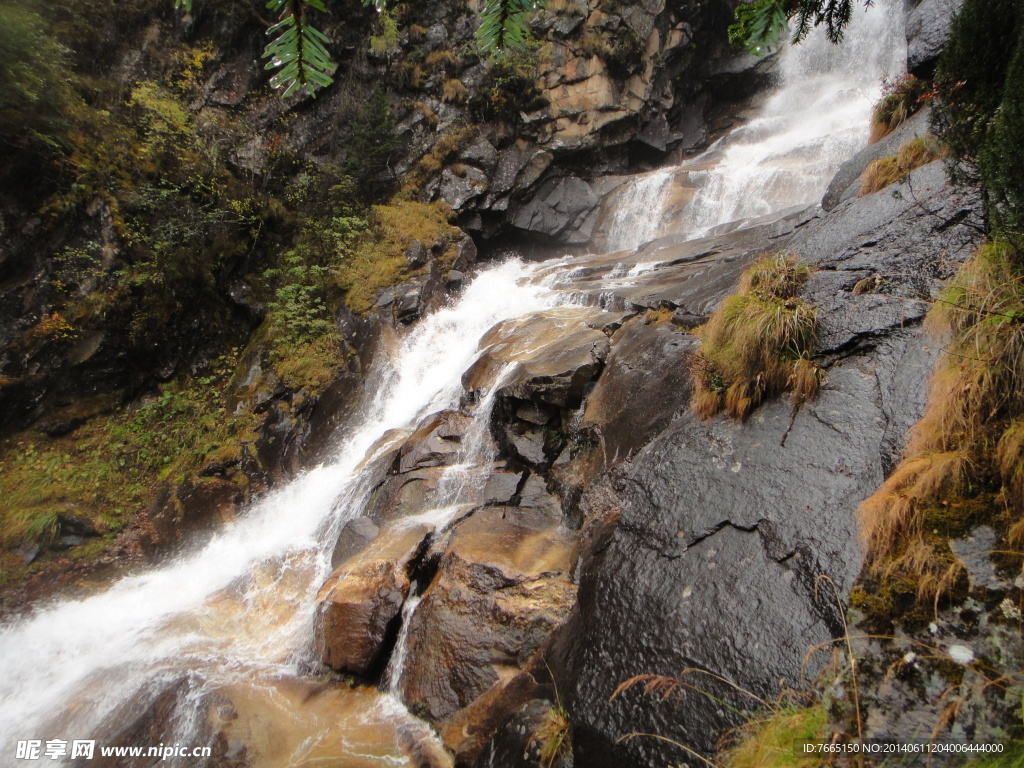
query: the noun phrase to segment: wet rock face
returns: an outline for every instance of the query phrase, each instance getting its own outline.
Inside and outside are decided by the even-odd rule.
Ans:
[[[561,639],[569,704],[577,725],[577,757],[593,765],[648,765],[676,761],[682,756],[662,743],[639,739],[617,746],[618,737],[633,730],[661,734],[711,755],[721,734],[741,719],[698,693],[690,692],[681,701],[660,706],[633,691],[609,702],[615,687],[637,674],[675,675],[690,666],[720,675],[761,697],[776,696],[780,678],[795,686],[805,682],[801,667],[810,648],[842,633],[840,614],[832,586],[817,579],[828,575],[841,595],[851,586],[861,562],[852,510],[883,480],[881,461],[891,411],[922,407],[908,400],[897,382],[923,394],[929,359],[915,355],[910,332],[887,343],[871,363],[856,359],[832,369],[827,391],[794,415],[788,401],[764,405],[745,426],[720,419],[706,426],[687,413],[637,456],[612,483],[611,499],[589,501],[606,515],[621,507],[614,533],[582,570],[579,606]],[[699,675],[690,682],[735,707],[749,708],[751,701],[716,680]],[[811,658],[805,673],[813,679],[819,660]],[[912,423],[912,412],[900,420]]]
[[[928,134],[928,122],[931,110],[926,108],[921,110],[902,124],[894,131],[879,141],[868,146],[842,165],[830,183],[821,202],[822,207],[827,211],[834,209],[839,203],[857,197],[860,191],[862,174],[873,161],[896,154],[902,144],[914,138]]]
[[[827,216],[818,217],[791,238],[788,247],[819,268],[805,286],[804,297],[819,308],[818,354],[841,353],[865,341],[920,322],[942,285],[973,251],[979,241],[982,229],[977,196],[968,191],[948,187],[942,162],[935,162],[913,172],[906,181],[862,198],[846,201]]]
[[[486,350],[463,377],[463,386],[470,392],[491,386],[498,386],[499,395],[561,407],[578,404],[588,383],[596,377],[610,348],[609,338],[600,329],[613,319],[600,310],[573,309],[551,310],[500,324],[486,334],[480,343]]]
[[[414,710],[437,722],[451,717],[506,678],[512,670],[522,669],[551,633],[564,622],[576,591],[569,577],[573,559],[573,537],[558,531],[558,520],[543,512],[506,507],[480,509],[455,529],[441,554],[437,573],[412,618],[408,638],[408,662],[401,683],[403,698]]]
[[[694,339],[669,322],[649,323],[641,316],[628,321],[616,335],[605,369],[588,398],[578,429],[599,435],[604,467],[610,467],[628,458],[663,429],[682,407],[681,392],[686,390],[689,377],[689,364],[696,344]]]
[[[861,697],[866,738],[899,741],[911,739],[913,734],[932,733],[941,723],[942,737],[964,742],[1010,744],[1019,723],[1020,700],[1024,690],[1018,671],[1024,648],[1020,627],[1019,590],[1024,580],[1018,577],[1017,584],[991,584],[984,600],[969,598],[957,607],[940,612],[928,626],[915,632],[896,631],[893,642],[884,644],[872,639],[859,640],[855,648],[862,671]],[[994,685],[989,682],[1001,676],[995,670],[1007,670],[1010,674]],[[991,570],[991,561],[985,556],[985,566]]]
[[[642,766],[677,763],[687,755],[658,740],[617,741],[623,734],[637,731],[660,734],[711,756],[721,735],[743,719],[696,690],[663,705],[632,690],[609,700],[618,685],[639,674],[675,675],[691,667],[718,675],[763,698],[777,696],[780,680],[797,687],[811,679],[824,659],[808,653],[815,645],[843,635],[840,608],[861,567],[854,510],[876,488],[898,457],[906,432],[921,414],[936,350],[918,338],[926,303],[979,241],[975,198],[946,186],[940,163],[916,171],[904,184],[840,204],[832,213],[796,217],[775,244],[820,267],[804,287],[804,298],[822,308],[817,352],[831,367],[821,397],[795,410],[787,398],[764,405],[743,425],[721,418],[703,425],[688,412],[689,384],[681,380],[672,412],[670,387],[663,387],[665,412],[678,415],[636,456],[598,481],[583,475],[584,550],[577,605],[551,654],[559,687],[573,716],[576,761],[593,766]],[[752,709],[751,700],[731,686],[702,673],[690,673],[689,683],[738,709]],[[614,346],[592,397],[610,398],[617,377],[636,374],[613,360],[629,348]],[[867,292],[853,289],[862,278],[880,275]],[[703,274],[675,291],[700,290]],[[626,400],[620,417],[645,410]],[[601,398],[588,401],[587,411],[600,412]],[[642,283],[622,289],[642,296]],[[666,281],[654,270],[648,285]],[[611,427],[604,440],[623,434]]]
[[[381,658],[385,643],[396,630],[395,621],[410,590],[410,563],[421,554],[433,527],[417,525],[405,527],[393,527],[364,550],[339,566],[317,595],[318,619],[316,644],[322,661],[331,668],[363,676],[373,671]]]
[[[906,26],[908,44],[907,67],[909,72],[919,77],[927,78],[932,76],[936,62],[949,36],[953,19],[963,4],[963,0],[924,0],[909,11]]]

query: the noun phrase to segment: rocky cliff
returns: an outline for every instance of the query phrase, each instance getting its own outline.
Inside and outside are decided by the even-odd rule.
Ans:
[[[441,4],[397,9],[396,38],[387,38],[372,12],[352,4],[326,20],[339,66],[336,86],[314,98],[277,99],[254,63],[263,19],[257,3],[208,3],[183,16],[156,0],[123,15],[102,4],[68,7],[58,1],[35,10],[34,36],[49,23],[65,47],[44,68],[57,90],[42,139],[3,145],[0,275],[0,389],[5,461],[19,470],[7,483],[24,508],[7,520],[5,570],[16,583],[40,553],[71,573],[103,551],[110,564],[176,545],[183,531],[232,516],[238,506],[312,456],[333,410],[355,403],[353,391],[383,330],[403,328],[460,286],[478,250],[514,233],[585,243],[597,219],[602,194],[622,180],[608,177],[698,147],[729,122],[727,105],[745,95],[727,84],[737,56],[722,44],[730,4],[717,2],[592,6],[554,3],[534,19],[531,50],[498,63],[481,58],[472,43],[476,19],[467,7]],[[170,408],[192,424],[167,441],[146,441],[144,434]],[[69,456],[95,453],[96,493],[82,494]],[[46,472],[50,463],[68,467],[68,472]]]

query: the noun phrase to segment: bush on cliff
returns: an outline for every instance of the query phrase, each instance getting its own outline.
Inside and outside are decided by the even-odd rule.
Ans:
[[[49,34],[48,23],[33,7],[21,2],[0,3],[0,81],[4,84],[0,92],[0,158],[25,163],[26,155],[50,155],[63,146],[68,125],[63,110],[70,93],[67,83],[68,75],[65,65],[66,49]]]
[[[981,186],[991,222],[999,229],[1021,231],[1024,227],[1024,61],[1024,5],[1017,0],[967,0],[953,25],[951,36],[937,66],[935,85],[939,100],[933,113],[933,129],[950,151],[950,167],[954,180]]]
[[[908,73],[902,77],[893,81],[887,81],[883,89],[883,96],[872,110],[872,122],[869,143],[874,143],[892,132],[901,124],[919,111],[930,95],[929,84]]]
[[[737,294],[725,300],[696,334],[702,342],[693,362],[694,394],[693,407],[700,418],[707,419],[724,410],[733,418],[746,419],[763,400],[788,390],[798,402],[816,396],[823,374],[810,358],[817,326],[817,311],[797,297],[799,290],[811,272],[811,268],[784,254],[761,257],[744,272]]]

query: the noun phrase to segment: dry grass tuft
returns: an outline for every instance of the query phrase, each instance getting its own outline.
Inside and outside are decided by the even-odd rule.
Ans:
[[[466,102],[468,95],[468,90],[461,80],[453,78],[446,81],[442,89],[441,100],[446,103],[458,104],[462,104]]]
[[[887,156],[873,161],[865,170],[861,177],[861,187],[859,195],[864,196],[878,191],[898,181],[902,176],[898,165],[896,156]]]
[[[537,745],[539,753],[539,763],[542,768],[552,768],[560,758],[568,752],[570,741],[570,721],[567,711],[559,705],[554,705],[545,714],[543,721],[533,735],[533,742]]]
[[[927,409],[909,436],[906,456],[878,491],[862,503],[858,512],[862,533],[869,548],[868,573],[880,578],[910,577],[918,580],[918,598],[935,600],[952,590],[962,574],[962,567],[949,551],[948,537],[925,520],[931,509],[954,509],[984,490],[997,491],[1003,505],[1011,514],[1004,534],[1012,546],[1024,535],[1024,341],[1024,273],[1021,254],[1005,242],[984,245],[961,270],[929,314],[928,328],[951,338],[932,378]]]
[[[432,73],[441,70],[450,73],[458,71],[461,67],[461,58],[454,52],[447,49],[433,51],[425,58],[424,64],[428,71]]]
[[[871,163],[862,175],[860,195],[862,196],[876,192],[903,179],[914,170],[928,164],[945,156],[945,151],[932,136],[914,138],[903,144],[896,155],[881,158]]]
[[[816,331],[816,310],[796,296],[812,269],[784,254],[761,257],[744,272],[737,294],[725,300],[697,333],[702,342],[692,368],[695,390],[693,408],[700,418],[707,419],[724,409],[731,417],[743,420],[765,399],[790,389],[801,402],[817,394],[823,375],[810,358]]]

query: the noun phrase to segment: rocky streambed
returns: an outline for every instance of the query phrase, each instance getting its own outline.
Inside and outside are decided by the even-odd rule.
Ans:
[[[575,303],[501,323],[481,338],[481,355],[463,377],[462,408],[427,415],[381,459],[371,502],[363,516],[345,524],[335,555],[336,569],[319,594],[321,660],[333,669],[383,680],[390,659],[403,655],[401,675],[390,684],[411,710],[435,725],[459,765],[527,765],[552,708],[568,708],[576,765],[654,765],[678,762],[685,755],[664,741],[619,738],[630,732],[657,733],[709,754],[750,705],[736,687],[770,699],[784,686],[805,687],[827,659],[812,649],[844,635],[844,606],[863,559],[853,512],[897,461],[908,428],[919,419],[938,347],[920,331],[929,303],[979,240],[977,200],[947,185],[941,163],[932,163],[882,193],[848,199],[827,212],[813,208],[698,241],[661,238],[634,252],[575,258],[559,286]],[[690,411],[689,365],[696,343],[689,331],[729,292],[752,259],[767,250],[793,253],[816,267],[801,296],[822,310],[815,356],[828,371],[819,399],[797,406],[786,397],[765,405],[745,425],[723,418],[701,423]],[[470,416],[489,400],[478,492],[440,523],[424,519],[467,439]],[[692,692],[680,702],[658,703],[633,690],[612,698],[619,684],[639,674],[674,675],[689,667],[705,671],[704,694]]]

